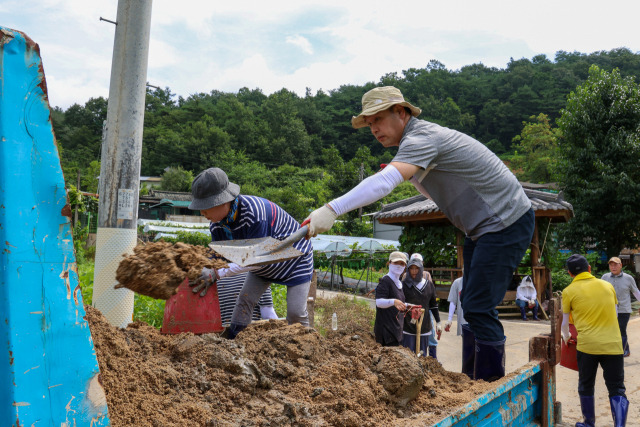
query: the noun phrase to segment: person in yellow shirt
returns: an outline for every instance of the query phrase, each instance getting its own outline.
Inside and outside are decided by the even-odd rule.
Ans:
[[[625,427],[629,404],[625,394],[624,377],[624,364],[621,333],[618,325],[616,307],[618,303],[615,290],[610,283],[594,277],[591,273],[591,267],[585,257],[574,253],[567,261],[567,270],[573,281],[562,293],[562,307],[563,311],[562,336],[566,343],[570,339],[569,320],[570,315],[578,333],[577,344],[577,357],[579,377],[578,390],[584,422],[576,423],[576,427],[595,427],[594,389],[598,365],[602,367],[604,380],[608,390],[611,409],[615,427]]]

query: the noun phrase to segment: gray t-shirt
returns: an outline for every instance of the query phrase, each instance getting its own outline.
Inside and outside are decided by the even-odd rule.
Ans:
[[[460,293],[463,287],[463,277],[455,279],[451,286],[447,301],[456,305],[457,325],[457,335],[462,335],[462,325],[467,324],[466,320],[464,319],[462,305],[461,307]]]
[[[411,180],[419,191],[428,194],[452,223],[474,240],[486,233],[500,231],[514,223],[531,208],[531,203],[517,179],[498,157],[478,141],[462,133],[422,120],[412,117],[405,127],[398,151],[393,161],[411,164],[422,168]]]
[[[606,273],[600,278],[612,284],[615,290],[618,301],[618,313],[632,313],[631,300],[631,293],[638,293],[638,289],[634,280],[633,277],[625,273],[615,276],[611,273]]]

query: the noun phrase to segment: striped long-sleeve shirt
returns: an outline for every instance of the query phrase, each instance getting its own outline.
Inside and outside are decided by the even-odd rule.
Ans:
[[[235,221],[229,224],[233,240],[272,237],[281,241],[292,234],[300,228],[300,224],[292,217],[275,203],[260,197],[240,195],[238,203],[238,213]],[[256,275],[272,282],[289,286],[294,286],[310,281],[313,270],[313,249],[310,240],[301,239],[292,246],[304,253],[300,257],[278,263],[263,266],[251,272]],[[220,222],[210,224],[210,229],[213,241],[222,241],[229,240]]]
[[[217,281],[217,287],[219,299],[221,318],[223,325],[228,325],[232,316],[236,301],[246,278],[247,273],[241,273],[241,274],[229,277],[222,278]],[[273,306],[271,287],[269,287],[260,298],[252,313],[252,320],[256,321],[261,319],[261,313],[260,308],[266,306]]]

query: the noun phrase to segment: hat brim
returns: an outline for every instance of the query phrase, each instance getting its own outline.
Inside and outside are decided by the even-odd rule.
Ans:
[[[389,101],[377,104],[364,110],[357,116],[352,117],[351,121],[353,128],[357,129],[367,127],[365,120],[366,116],[370,116],[382,111],[386,110],[394,105],[400,105],[404,107],[408,107],[411,111],[412,116],[417,117],[421,113],[421,109],[405,101],[401,102],[395,102]]]
[[[229,182],[229,184],[225,190],[218,194],[202,199],[194,198],[189,205],[188,208],[192,210],[206,210],[215,207],[234,200],[238,196],[240,192],[240,188],[237,184]]]

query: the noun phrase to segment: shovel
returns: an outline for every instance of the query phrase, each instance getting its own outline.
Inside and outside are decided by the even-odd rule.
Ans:
[[[243,267],[250,266],[259,266],[281,262],[301,256],[303,253],[291,246],[307,235],[308,227],[305,225],[284,240],[279,240],[272,237],[267,237],[251,239],[234,240],[210,243],[209,247],[226,259]]]

